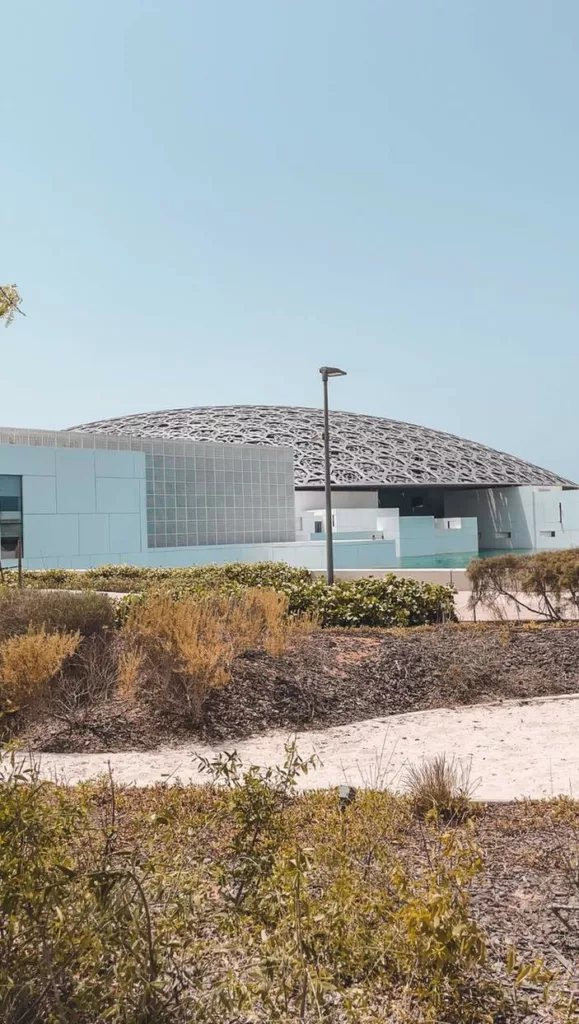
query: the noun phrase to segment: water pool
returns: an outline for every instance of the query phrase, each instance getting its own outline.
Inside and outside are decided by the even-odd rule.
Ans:
[[[531,550],[516,549],[511,551],[501,550],[482,550],[478,552],[454,553],[436,555],[400,557],[396,563],[396,568],[423,568],[460,569],[464,568],[474,559],[482,559],[505,554],[523,555],[536,553]]]

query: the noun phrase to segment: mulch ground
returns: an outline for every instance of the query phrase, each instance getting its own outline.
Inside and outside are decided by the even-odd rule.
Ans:
[[[312,636],[281,658],[274,659],[260,653],[238,659],[231,685],[211,696],[206,709],[205,722],[206,736],[220,738],[245,735],[268,728],[318,728],[392,714],[508,698],[522,698],[579,691],[579,624],[569,627],[445,626],[393,631],[325,631]]]
[[[544,1007],[542,998],[543,986],[527,982],[521,986],[521,996],[531,1001],[533,1009],[528,1016],[521,1014],[525,1021],[577,1020],[577,1015],[567,1015],[564,1008],[572,995],[579,996],[579,809],[570,800],[547,802],[527,802],[489,806],[475,822],[475,835],[483,851],[485,871],[473,885],[472,911],[489,939],[489,955],[499,975],[505,977],[505,961],[510,946],[516,950],[518,962],[533,962],[538,958],[556,975],[550,1004]],[[559,1001],[563,1004],[558,1014],[554,1010],[554,1006]]]
[[[203,727],[195,733],[207,740],[238,738],[274,728],[293,729],[321,728],[398,713],[478,703],[505,698],[528,698],[579,691],[579,623],[560,625],[452,625],[400,630],[325,630],[300,640],[280,658],[260,653],[248,654],[235,660],[232,682],[211,694],[205,708]],[[135,749],[183,739],[187,734],[178,723],[163,721],[152,706],[129,706],[118,700],[110,700],[82,708],[65,720],[49,715],[32,724],[24,739],[35,749],[55,751]]]

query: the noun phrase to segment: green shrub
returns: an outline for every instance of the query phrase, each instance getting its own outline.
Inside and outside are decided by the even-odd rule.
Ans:
[[[36,771],[13,759],[0,767],[0,1019],[8,1024],[92,1024],[105,1020],[118,1023],[168,1020],[161,1013],[162,1004],[170,1001],[156,989],[157,972],[169,963],[166,937],[152,933],[149,899],[154,897],[150,887],[147,897],[134,853],[116,854],[114,839],[115,821],[113,805],[110,824],[105,823],[101,834],[88,819],[86,806],[66,793],[39,783]]]
[[[27,587],[21,590],[9,588],[0,588],[0,640],[9,636],[26,633],[30,627],[35,629],[43,627],[48,633],[65,630],[72,632],[78,632],[83,636],[94,635],[114,626],[115,616],[113,603],[103,594],[89,592],[77,594],[64,591],[38,591]]]
[[[289,613],[307,613],[315,616],[323,627],[383,627],[424,625],[445,621],[454,621],[456,617],[452,588],[444,586],[424,583],[390,574],[382,579],[366,578],[349,581],[338,580],[331,587],[322,579],[296,585],[288,585],[283,588],[289,600]]]
[[[506,554],[492,558],[474,560],[467,568],[467,573],[472,585],[471,604],[475,609],[478,604],[484,603],[501,614],[501,603],[513,604],[519,613],[537,612],[547,619],[557,621],[569,613],[576,616],[579,611],[579,548],[558,551],[546,551],[531,555]],[[534,604],[529,604],[529,598],[535,598]]]

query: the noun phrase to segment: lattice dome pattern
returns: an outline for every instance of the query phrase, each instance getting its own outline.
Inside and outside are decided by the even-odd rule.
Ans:
[[[432,429],[386,418],[334,411],[330,413],[332,482],[337,486],[504,485],[574,485],[553,473],[517,458],[468,440]],[[323,415],[320,409],[270,406],[223,406],[189,408],[132,415],[85,424],[70,429],[77,431],[170,439],[185,438],[198,441],[286,446],[293,448],[295,457],[295,483],[297,487],[323,487]]]

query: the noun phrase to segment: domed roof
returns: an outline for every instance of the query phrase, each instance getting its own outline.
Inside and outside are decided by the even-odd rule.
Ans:
[[[468,440],[432,429],[386,418],[334,411],[330,415],[332,482],[338,486],[455,485],[574,485],[553,473],[517,458]],[[323,434],[323,415],[320,409],[272,406],[217,406],[188,408],[139,414],[85,424],[70,429],[77,431],[169,439],[189,439],[197,441],[286,446],[292,447],[295,453],[295,482],[298,487],[320,487],[324,481]]]

